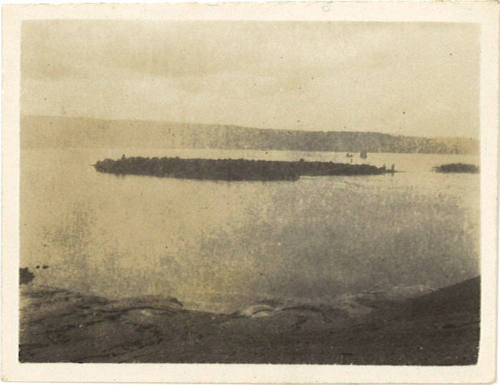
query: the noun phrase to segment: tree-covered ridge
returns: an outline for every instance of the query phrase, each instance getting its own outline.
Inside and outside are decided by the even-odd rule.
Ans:
[[[480,145],[477,140],[466,138],[432,138],[401,136],[370,132],[335,131],[335,127],[325,127],[325,131],[307,131],[266,129],[224,125],[183,124],[152,121],[126,120],[106,120],[82,118],[23,116],[21,120],[21,144],[23,148],[121,148],[134,147],[138,148],[219,149],[285,150],[300,151],[365,152],[372,153],[439,153],[478,154]]]

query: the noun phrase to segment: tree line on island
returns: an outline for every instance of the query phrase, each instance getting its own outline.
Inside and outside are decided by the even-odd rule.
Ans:
[[[161,177],[171,177],[178,178],[235,181],[242,180],[297,180],[302,176],[353,175],[378,175],[390,172],[395,172],[393,167],[389,169],[363,164],[363,165],[329,162],[307,161],[275,161],[240,159],[185,159],[177,157],[150,158],[144,157],[126,157],[124,154],[120,160],[107,159],[97,162],[93,165],[98,172],[111,173],[117,175],[145,175]]]
[[[434,171],[442,173],[479,173],[479,169],[476,165],[460,163],[449,163],[451,164],[446,164],[435,167],[434,166]]]

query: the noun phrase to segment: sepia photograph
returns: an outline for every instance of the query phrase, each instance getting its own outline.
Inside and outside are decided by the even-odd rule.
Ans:
[[[258,364],[291,365],[467,368],[476,366],[482,352],[483,276],[486,262],[493,273],[496,247],[485,258],[484,232],[496,232],[496,224],[484,228],[482,193],[496,193],[496,172],[488,189],[481,183],[496,165],[496,142],[486,147],[484,129],[495,132],[496,126],[485,127],[482,112],[482,25],[474,22],[345,20],[140,18],[42,17],[19,21],[18,196],[17,334],[17,364]]]

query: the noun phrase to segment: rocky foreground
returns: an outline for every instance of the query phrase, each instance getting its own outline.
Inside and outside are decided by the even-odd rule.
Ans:
[[[409,365],[471,365],[477,361],[479,336],[480,277],[414,298],[401,301],[370,293],[352,296],[340,306],[285,305],[270,301],[257,304],[234,314],[217,314],[186,310],[176,298],[147,297],[114,301],[98,297],[82,295],[66,290],[38,286],[31,282],[21,286],[21,315],[20,362],[145,362],[168,363],[279,363]]]

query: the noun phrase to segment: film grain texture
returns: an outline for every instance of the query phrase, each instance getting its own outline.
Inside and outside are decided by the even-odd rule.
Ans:
[[[477,362],[479,342],[480,267],[479,246],[479,27],[473,24],[447,23],[37,20],[23,22],[21,44],[21,177],[20,362],[286,363],[290,364],[423,365],[473,365]]]

